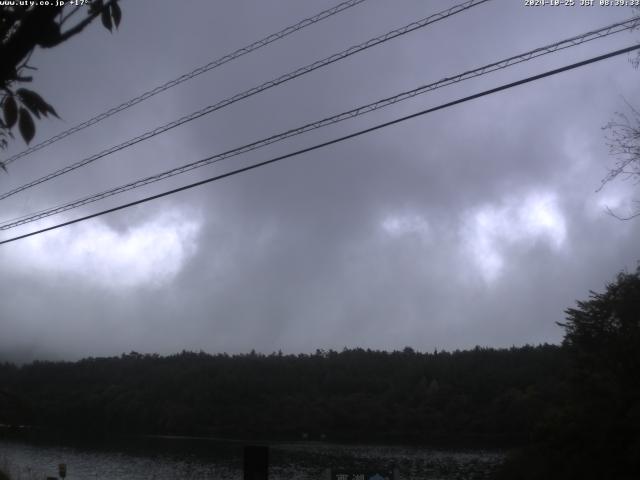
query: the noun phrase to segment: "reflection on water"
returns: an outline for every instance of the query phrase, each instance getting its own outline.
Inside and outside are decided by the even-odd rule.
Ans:
[[[242,480],[242,455],[243,443],[190,438],[144,437],[105,442],[65,442],[63,446],[55,446],[50,442],[0,439],[0,463],[6,460],[17,480],[28,480],[56,474],[58,463],[67,463],[67,479],[133,480],[206,479],[229,480]],[[270,480],[296,479],[305,480],[320,479],[324,470],[328,468],[354,469],[372,467],[390,469],[396,466],[404,480],[428,479],[487,479],[505,455],[498,451],[467,451],[437,450],[414,447],[346,445],[319,443],[272,443],[270,447]]]

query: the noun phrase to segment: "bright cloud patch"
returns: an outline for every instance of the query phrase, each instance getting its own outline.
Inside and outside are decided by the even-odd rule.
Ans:
[[[187,259],[195,253],[197,235],[201,226],[201,222],[175,211],[162,213],[138,225],[133,226],[122,232],[115,230],[103,222],[93,221],[31,237],[15,244],[15,250],[10,253],[12,262],[19,270],[38,271],[80,277],[88,281],[111,287],[160,286],[173,278],[180,270]]]
[[[629,183],[617,182],[612,184],[606,185],[604,190],[591,197],[587,205],[587,212],[591,218],[602,218],[610,213],[623,218],[629,217],[637,213],[640,206],[637,197],[637,185]]]
[[[425,219],[418,215],[400,215],[398,216],[388,216],[382,223],[382,227],[385,232],[392,236],[396,237],[411,234],[416,234],[422,237],[426,236],[429,231],[429,227]]]
[[[533,194],[523,198],[510,198],[499,206],[487,205],[474,210],[468,217],[463,228],[464,245],[486,281],[493,281],[502,273],[506,260],[504,250],[508,247],[528,248],[541,240],[555,250],[559,250],[566,241],[566,226],[564,218],[557,205],[556,196],[549,194]]]

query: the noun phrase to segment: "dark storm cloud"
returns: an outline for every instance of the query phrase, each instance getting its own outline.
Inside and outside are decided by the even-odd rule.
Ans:
[[[0,347],[7,357],[71,358],[132,350],[170,352],[183,349],[218,351],[303,351],[356,345],[377,348],[466,348],[477,344],[499,346],[560,340],[562,311],[637,261],[639,223],[621,223],[602,213],[605,204],[623,207],[634,190],[614,183],[599,194],[594,193],[610,162],[601,127],[624,102],[638,97],[637,72],[620,58],[448,109],[350,141],[85,224],[31,243],[3,246],[0,286],[4,294]],[[9,200],[5,208],[13,215],[61,202],[232,147],[624,18],[630,11],[603,8],[527,9],[518,2],[495,1],[244,101]],[[69,45],[36,55],[38,88],[63,114],[68,126],[331,4],[246,1],[226,5],[135,2],[127,6],[121,30],[111,36],[97,25]],[[454,2],[372,2],[185,84],[14,165],[5,181],[16,185],[302,65],[449,6]],[[347,122],[108,201],[108,206],[328,139],[366,126],[629,44],[636,36],[624,34],[435,92],[352,122]],[[64,128],[54,122],[39,123],[39,139]]]

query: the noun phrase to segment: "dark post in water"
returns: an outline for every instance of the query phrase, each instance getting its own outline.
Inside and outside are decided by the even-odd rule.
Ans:
[[[268,447],[264,446],[244,446],[244,480],[268,480]]]

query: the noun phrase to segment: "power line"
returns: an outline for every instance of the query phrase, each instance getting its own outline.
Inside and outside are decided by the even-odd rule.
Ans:
[[[181,125],[228,106],[236,102],[333,63],[372,47],[449,17],[478,5],[485,3],[491,0],[470,0],[389,32],[305,66],[267,82],[185,116],[117,145],[46,175],[0,195],[0,201],[13,195],[84,166],[113,153],[124,149]]]
[[[430,113],[447,108],[472,100],[567,71],[639,49],[640,44],[621,49],[556,69],[532,76],[443,104],[405,116],[325,142],[261,162],[167,191],[82,217],[45,228],[25,234],[0,241],[0,245],[8,243],[60,228],[147,202],[238,174],[306,153],[353,138]]]
[[[0,231],[12,228],[76,208],[168,178],[248,152],[313,130],[365,114],[437,89],[472,78],[480,76],[560,50],[572,47],[593,40],[634,28],[640,23],[640,16],[614,24],[522,53],[454,76],[444,78],[436,82],[426,85],[329,117],[212,156],[113,188],[105,191],[9,220],[0,223]]]
[[[348,0],[331,8],[318,13],[295,24],[285,28],[262,39],[234,51],[195,69],[188,73],[169,81],[81,123],[23,151],[8,158],[3,163],[7,165],[17,160],[56,142],[88,127],[94,125],[119,112],[129,108],[150,98],[168,89],[180,84],[206,72],[221,66],[229,62],[290,35],[302,29],[312,25],[366,1],[367,0]]]

